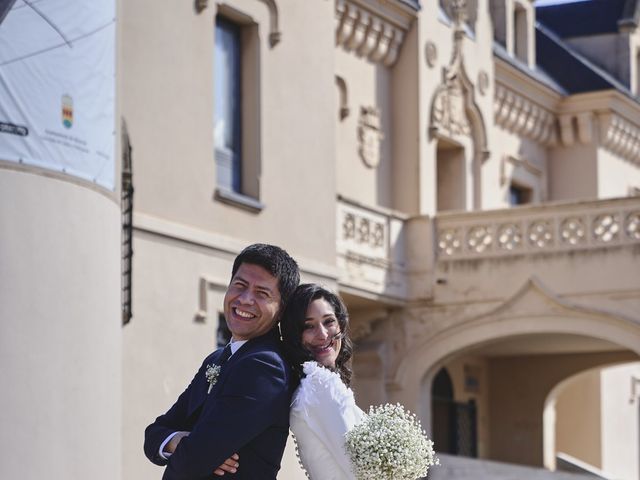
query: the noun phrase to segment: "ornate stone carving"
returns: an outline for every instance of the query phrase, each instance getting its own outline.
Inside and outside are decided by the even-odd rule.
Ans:
[[[413,12],[399,3],[389,2],[374,4],[366,4],[368,8],[363,7],[357,0],[337,0],[335,4],[336,30],[336,44],[357,55],[388,67],[392,66],[395,62],[406,33],[413,18]]]
[[[493,240],[492,230],[491,226],[482,225],[484,226],[475,226],[470,229],[467,236],[467,245],[470,250],[476,253],[483,253],[492,246]]]
[[[473,155],[475,172],[479,172],[478,163],[488,158],[487,141],[486,131],[482,114],[474,99],[474,87],[466,72],[463,55],[463,41],[465,37],[465,28],[463,23],[466,17],[466,2],[462,0],[451,0],[448,4],[454,24],[453,32],[454,40],[452,57],[447,67],[443,68],[443,81],[434,94],[431,108],[429,129],[432,136],[456,137],[461,135],[472,137],[474,150]],[[474,190],[479,191],[479,173],[474,180]],[[474,205],[479,204],[479,199],[474,196]]]
[[[512,250],[516,249],[521,245],[522,241],[522,234],[519,226],[515,224],[504,224],[499,227],[497,237],[497,241],[498,247],[504,250]]]
[[[427,64],[430,68],[434,67],[437,60],[437,49],[436,44],[432,41],[427,41],[425,45],[425,57]]]
[[[449,214],[437,220],[438,229],[436,239],[438,257],[446,258],[476,258],[480,256],[497,256],[527,253],[534,254],[553,251],[563,251],[576,249],[597,248],[612,245],[626,245],[640,242],[640,203],[637,199],[598,200],[581,206],[577,211],[574,204],[555,207],[551,209],[547,206],[529,207],[525,210],[517,213],[517,221],[512,210],[494,211],[489,214],[485,212],[471,225],[469,221],[469,214],[460,214],[459,220],[455,214]]]
[[[627,235],[630,239],[636,240],[640,240],[640,212],[634,212],[627,215],[625,226],[625,231]]]
[[[456,229],[447,229],[440,232],[438,238],[438,250],[446,255],[452,255],[462,250],[462,239],[461,235],[460,230]]]
[[[608,243],[616,239],[621,230],[619,220],[615,214],[603,214],[596,217],[593,222],[593,234],[595,239],[599,242]]]
[[[366,166],[373,168],[377,167],[380,161],[381,151],[381,142],[384,137],[380,125],[381,122],[379,109],[372,107],[362,107],[361,109],[358,130],[358,137],[359,145],[358,150],[359,154]]]
[[[600,137],[604,147],[610,151],[635,164],[640,165],[640,128],[617,114],[607,113],[599,116],[600,132]]]
[[[481,95],[485,95],[489,87],[489,76],[487,72],[483,70],[481,70],[478,75],[477,85],[478,87],[478,91],[479,91]]]
[[[359,216],[351,212],[346,212],[343,216],[342,227],[343,239],[353,241],[358,244],[365,244],[374,248],[380,248],[384,246],[386,234],[386,229],[384,224],[363,216]]]
[[[348,93],[347,86],[346,82],[342,76],[336,75],[335,78],[336,84],[338,88],[340,108],[339,109],[339,116],[340,120],[344,120],[350,113],[350,109],[348,103]]]
[[[495,88],[494,105],[495,120],[496,124],[509,131],[529,138],[546,146],[552,146],[557,142],[556,118],[553,113],[501,84],[496,84]]]
[[[562,242],[573,246],[581,244],[586,241],[586,229],[583,219],[576,217],[569,217],[561,222],[560,237]]]
[[[465,110],[465,94],[463,89],[459,82],[451,81],[446,84],[444,89],[437,95],[434,101],[432,120],[432,124],[448,132],[451,136],[460,135],[470,135],[470,125]]]
[[[528,229],[528,233],[527,237],[530,245],[534,247],[542,249],[550,246],[553,242],[553,232],[550,221],[544,220],[536,220],[531,223]]]

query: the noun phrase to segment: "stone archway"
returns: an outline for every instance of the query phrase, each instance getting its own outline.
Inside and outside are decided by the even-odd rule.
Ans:
[[[429,410],[423,402],[429,402],[428,398],[421,399],[421,385],[430,384],[437,370],[451,358],[463,352],[497,341],[521,336],[538,334],[579,335],[607,341],[640,356],[640,321],[617,313],[582,306],[560,298],[533,277],[526,282],[514,295],[499,306],[483,314],[462,321],[450,327],[433,333],[418,342],[406,352],[391,376],[388,388],[390,400],[401,402],[414,411]],[[430,418],[422,418],[425,426],[430,427]]]

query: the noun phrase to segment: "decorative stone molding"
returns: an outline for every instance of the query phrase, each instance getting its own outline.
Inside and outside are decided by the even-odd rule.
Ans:
[[[199,14],[207,8],[208,4],[208,0],[195,0],[195,2],[194,7],[197,13]]]
[[[454,43],[452,57],[448,66],[443,69],[443,81],[434,94],[431,108],[429,129],[432,136],[443,136],[454,137],[460,135],[471,136],[474,143],[474,161],[488,158],[486,130],[481,112],[474,100],[474,89],[465,68],[463,54],[463,41],[465,37],[466,0],[450,0],[449,4],[454,22]]]
[[[399,2],[379,2],[368,0],[336,0],[335,6],[336,28],[336,44],[360,57],[366,58],[373,62],[382,64],[387,67],[391,67],[395,62],[407,31],[414,17],[414,12]]]
[[[542,180],[544,172],[526,159],[515,157],[511,155],[503,155],[500,165],[500,186],[505,186],[511,178],[507,173],[508,169],[507,166],[509,165],[513,168],[520,168]]]
[[[278,8],[275,0],[259,0],[266,4],[269,11],[270,22],[269,35],[269,41],[271,48],[281,41],[281,32],[279,29],[279,17]]]
[[[384,137],[381,128],[381,119],[379,110],[374,107],[361,107],[358,131],[358,141],[359,145],[358,150],[359,154],[365,165],[371,168],[377,167],[379,163],[381,154],[380,150],[381,146],[381,142]]]
[[[279,18],[278,7],[275,0],[258,0],[266,5],[269,13],[269,43],[272,48],[281,41],[281,32],[279,29]],[[207,8],[209,0],[195,0],[195,8],[198,14]],[[220,3],[220,0],[217,2]]]
[[[588,144],[592,142],[594,138],[594,127],[593,123],[594,119],[591,112],[583,112],[576,114],[565,114],[559,116],[560,137],[563,145],[567,147],[574,145],[576,141],[584,144]]]
[[[428,66],[432,69],[435,65],[437,60],[437,48],[436,44],[432,41],[427,41],[425,45],[425,58]]]
[[[556,116],[550,111],[501,84],[496,83],[494,101],[494,116],[496,124],[508,131],[531,139],[545,146],[553,146],[557,141]]]
[[[489,76],[487,72],[483,70],[481,70],[478,75],[478,77],[477,84],[479,93],[484,96],[486,94],[489,87]]]
[[[640,165],[640,128],[636,125],[628,121],[621,116],[613,113],[600,114],[598,118],[600,129],[600,140],[605,148],[614,153],[635,164]]]
[[[581,204],[572,204],[560,205],[553,208],[546,206],[522,208],[488,212],[474,215],[464,214],[444,214],[437,217],[437,244],[438,255],[442,259],[473,258],[514,254],[532,254],[543,252],[568,250],[630,244],[640,242],[640,201],[636,198],[610,201],[598,201]]]
[[[216,280],[207,276],[203,276],[199,279],[198,286],[198,309],[194,316],[194,321],[201,323],[205,323],[209,315],[208,312],[208,292],[211,290],[218,290],[222,293],[226,290],[227,284],[221,280]]]
[[[342,76],[336,75],[335,78],[336,84],[338,88],[339,98],[339,116],[340,120],[344,120],[350,113],[350,109],[348,103],[348,93],[347,86],[346,82]]]

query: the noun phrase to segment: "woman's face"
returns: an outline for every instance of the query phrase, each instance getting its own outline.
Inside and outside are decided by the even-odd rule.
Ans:
[[[334,368],[336,359],[340,351],[342,342],[340,338],[334,338],[340,331],[340,327],[333,308],[329,302],[322,298],[314,300],[310,303],[306,313],[304,326],[302,336],[302,345],[312,353],[316,361],[324,366]]]

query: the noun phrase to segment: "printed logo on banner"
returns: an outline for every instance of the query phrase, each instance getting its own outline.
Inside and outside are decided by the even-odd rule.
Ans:
[[[71,96],[67,95],[62,95],[62,122],[65,128],[70,129],[73,124],[73,100]]]

